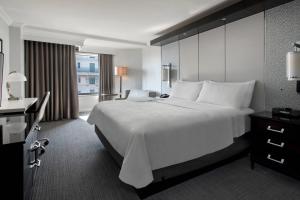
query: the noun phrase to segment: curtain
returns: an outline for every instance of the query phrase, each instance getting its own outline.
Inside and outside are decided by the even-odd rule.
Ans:
[[[112,55],[104,54],[100,54],[99,56],[100,60],[99,65],[100,63],[99,69],[100,67],[99,73],[100,71],[100,76],[99,97],[99,101],[106,100],[112,97],[110,96],[100,96],[103,94],[112,94],[113,90],[113,57]]]
[[[46,91],[50,91],[50,98],[46,110],[44,119],[48,121],[75,118],[78,118],[79,112],[77,84],[77,76],[75,56],[75,47],[70,45],[66,45],[32,41],[25,41],[25,73],[27,78],[26,87],[26,97],[37,97],[42,98]]]

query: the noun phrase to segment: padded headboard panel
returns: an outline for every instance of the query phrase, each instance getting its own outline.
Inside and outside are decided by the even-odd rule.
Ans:
[[[226,27],[226,81],[241,81],[256,80],[256,84],[253,96],[251,107],[256,111],[260,111],[265,109],[265,100],[264,81],[263,77],[264,65],[264,13],[261,13],[254,15],[229,24]]]

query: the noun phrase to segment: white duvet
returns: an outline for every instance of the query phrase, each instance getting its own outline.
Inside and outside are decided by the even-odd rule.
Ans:
[[[241,135],[246,132],[248,127],[247,120],[247,115],[254,111],[250,109],[240,110],[208,104],[172,99],[165,99],[147,102],[119,101],[105,101],[96,105],[88,118],[88,122],[97,126],[117,152],[124,157],[119,177],[122,181],[137,188],[145,187],[153,181],[152,169],[153,170],[191,160],[199,157],[222,149],[233,143],[233,138]]]

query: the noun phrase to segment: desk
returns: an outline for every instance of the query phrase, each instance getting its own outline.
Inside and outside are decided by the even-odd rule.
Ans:
[[[35,118],[34,113],[29,112],[32,107],[38,106],[39,103],[38,98],[23,98],[25,99],[4,102],[2,107],[0,107],[0,154],[1,160],[0,171],[1,197],[17,200],[27,200],[31,199],[32,188],[36,172],[41,163],[41,157],[45,152],[45,146],[50,142],[46,139],[38,139],[38,133],[40,128]]]
[[[2,102],[2,106],[0,108],[0,114],[11,113],[23,113],[30,107],[37,102],[38,98],[22,98],[24,99],[17,100],[13,100],[9,101],[7,100]]]
[[[29,200],[30,198],[35,174],[38,166],[33,163],[38,159],[41,153],[40,148],[38,151],[34,151],[32,148],[35,143],[38,139],[38,130],[35,128],[33,114],[24,114],[20,114],[0,115],[0,154],[1,160],[0,173],[1,195],[0,199]]]

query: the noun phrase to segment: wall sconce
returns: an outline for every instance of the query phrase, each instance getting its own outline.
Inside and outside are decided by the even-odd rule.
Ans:
[[[170,63],[167,65],[162,65],[162,81],[167,82],[168,82],[170,89],[171,87],[171,76],[172,64]]]
[[[297,81],[297,85],[296,89],[297,93],[300,93],[300,51],[297,50],[300,48],[300,44],[296,43],[293,44],[294,50],[293,52],[288,52],[286,56],[286,63],[287,73],[287,77],[289,81],[293,81],[295,80]]]

